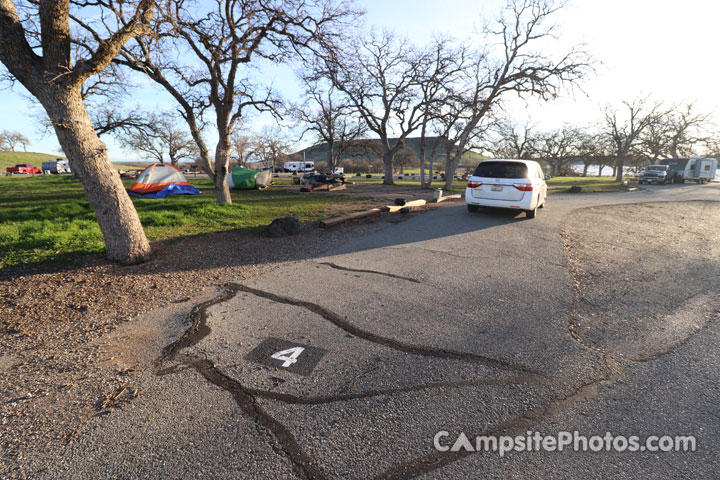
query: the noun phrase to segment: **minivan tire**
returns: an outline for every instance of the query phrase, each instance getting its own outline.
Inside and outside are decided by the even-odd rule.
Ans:
[[[468,204],[467,207],[468,212],[473,213],[477,212],[479,208],[479,206],[477,205],[472,205]]]
[[[536,217],[538,208],[536,205],[535,209],[531,210],[528,210],[525,212],[528,219],[533,219]]]

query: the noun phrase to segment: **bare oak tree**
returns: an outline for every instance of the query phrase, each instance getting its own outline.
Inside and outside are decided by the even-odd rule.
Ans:
[[[488,47],[472,52],[469,56],[470,67],[465,70],[464,79],[456,89],[454,102],[457,106],[452,121],[455,133],[453,139],[454,148],[450,159],[447,163],[445,189],[451,189],[454,175],[464,153],[468,151],[468,143],[478,136],[477,128],[486,129],[490,124],[486,117],[511,93],[523,98],[532,97],[548,100],[559,96],[563,84],[574,84],[590,71],[591,60],[581,47],[572,47],[564,54],[556,57],[540,52],[535,48],[554,37],[557,26],[549,22],[564,5],[551,0],[511,0],[495,27],[484,29],[484,39]],[[496,53],[493,45],[499,46]]]
[[[327,145],[327,170],[333,173],[340,164],[341,158],[344,153],[355,146],[355,141],[363,136],[367,130],[365,123],[353,112],[352,106],[346,99],[339,95],[335,86],[331,84],[325,85],[325,81],[316,73],[300,77],[305,87],[305,102],[301,105],[290,106],[288,114],[305,127],[303,134],[311,132],[318,142]]]
[[[714,127],[711,117],[711,113],[696,112],[695,103],[687,102],[672,107],[646,129],[641,136],[641,142],[647,154],[652,161],[664,156],[674,158],[685,157],[696,154],[699,146],[705,147],[712,138]]]
[[[360,49],[342,52],[336,45],[326,52],[325,61],[326,74],[337,88],[345,94],[370,131],[379,137],[384,167],[384,184],[393,186],[393,161],[396,154],[403,148],[406,138],[421,126],[424,101],[419,92],[424,76],[422,56],[405,41],[399,39],[389,32],[384,32],[357,39],[353,44],[358,44]],[[390,142],[392,138],[396,139],[395,143]]]
[[[446,103],[452,94],[452,85],[465,67],[465,55],[466,47],[462,46],[453,48],[449,40],[444,38],[437,38],[424,53],[423,60],[425,73],[419,87],[423,104],[420,131],[420,178],[421,188],[427,189],[431,188],[434,157],[441,144],[445,146],[447,136],[439,135],[433,137],[431,145],[427,143],[429,134],[435,125],[446,113]],[[426,180],[426,166],[428,146],[430,146],[430,169],[431,175]]]
[[[169,160],[172,165],[178,167],[179,160],[194,158],[197,152],[195,144],[189,134],[182,128],[178,124],[172,113],[166,112],[162,113],[145,113],[137,126],[126,126],[120,130],[116,137],[120,145],[124,148],[147,156],[161,163]]]
[[[319,41],[335,35],[334,28],[353,13],[342,3],[337,4],[330,0],[213,0],[203,3],[194,3],[189,0],[163,0],[161,6],[154,39],[140,38],[123,50],[116,62],[145,74],[161,86],[175,99],[193,137],[204,169],[213,180],[218,203],[232,203],[226,177],[228,172],[231,146],[230,136],[235,124],[243,118],[247,108],[278,114],[279,101],[269,89],[256,84],[251,67],[259,60],[275,63],[283,62]],[[217,138],[213,160],[202,134],[203,126],[210,124],[216,129]],[[187,52],[180,59],[174,54],[178,51]]]
[[[574,148],[576,156],[583,162],[583,171],[582,176],[587,176],[590,165],[598,165],[598,176],[600,176],[603,168],[612,158],[612,143],[610,138],[605,134],[594,129],[594,127],[588,128],[577,128],[574,143]]]
[[[530,160],[537,150],[538,136],[533,130],[533,126],[528,123],[519,125],[509,121],[500,121],[495,124],[491,130],[493,135],[484,145],[483,149],[490,153],[495,158],[520,159]]]
[[[577,144],[580,134],[579,130],[566,125],[561,128],[545,132],[539,135],[536,144],[536,153],[537,157],[545,161],[550,167],[552,176],[556,176],[562,173],[562,171],[574,158],[577,154]]]
[[[604,112],[605,116],[605,132],[612,141],[614,153],[616,158],[615,173],[617,181],[622,181],[624,167],[630,153],[640,145],[641,135],[652,125],[657,124],[665,114],[660,104],[651,102],[647,96],[631,101],[623,101],[621,108],[606,107]]]
[[[20,145],[22,146],[24,151],[27,151],[27,145],[30,145],[30,140],[24,135],[19,132],[15,131],[3,130],[0,134],[0,150],[4,150],[15,151],[15,148]]]
[[[83,101],[82,89],[86,80],[105,69],[127,41],[146,32],[153,13],[152,0],[142,0],[138,3],[113,2],[113,8],[121,7],[130,12],[125,22],[113,25],[107,36],[97,36],[77,58],[72,56],[73,31],[70,26],[71,17],[76,25],[78,21],[71,9],[93,8],[102,13],[111,5],[101,0],[92,3],[92,7],[85,2],[76,5],[69,0],[41,0],[24,4],[25,11],[30,12],[21,20],[13,0],[0,0],[0,59],[14,79],[18,81],[40,102],[51,121],[59,142],[73,169],[82,181],[87,199],[93,208],[105,241],[107,258],[126,263],[143,261],[150,254],[150,248],[135,209],[118,175],[109,162],[106,147],[98,138]]]
[[[251,139],[249,136],[243,134],[240,128],[240,125],[236,125],[235,129],[231,132],[230,139],[230,145],[231,157],[237,165],[244,167],[246,164],[246,159],[252,148]]]
[[[290,152],[290,141],[284,131],[279,126],[265,126],[262,130],[251,142],[252,153],[255,158],[274,170],[278,170],[282,169],[283,164]]]

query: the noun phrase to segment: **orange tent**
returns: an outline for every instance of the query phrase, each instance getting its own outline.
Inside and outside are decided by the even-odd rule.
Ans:
[[[129,189],[130,192],[143,195],[160,191],[172,184],[190,186],[182,172],[170,164],[154,163],[146,168],[139,176],[134,183]]]

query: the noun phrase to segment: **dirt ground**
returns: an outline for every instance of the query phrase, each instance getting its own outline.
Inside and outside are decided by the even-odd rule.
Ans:
[[[134,386],[134,377],[140,368],[149,368],[153,359],[146,358],[150,341],[182,333],[187,316],[192,306],[215,294],[218,286],[230,280],[238,281],[263,273],[292,261],[315,256],[343,244],[347,239],[368,233],[390,222],[402,221],[408,215],[384,214],[378,217],[322,231],[315,222],[304,224],[300,235],[283,238],[269,238],[230,231],[176,240],[159,241],[153,244],[154,256],[149,262],[134,266],[121,266],[107,262],[101,255],[82,256],[68,265],[32,265],[0,271],[0,467],[0,478],[23,478],[29,475],[18,467],[25,457],[59,442],[72,442],[77,438],[78,428],[92,416],[106,414],[143,393]],[[161,319],[176,318],[175,324],[164,323]]]

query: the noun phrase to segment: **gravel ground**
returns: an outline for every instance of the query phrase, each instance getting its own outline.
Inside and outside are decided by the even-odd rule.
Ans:
[[[408,217],[384,213],[378,218],[325,230],[318,229],[316,224],[304,224],[300,236],[272,239],[233,232],[226,232],[154,243],[154,258],[145,264],[125,267],[110,263],[98,255],[79,258],[69,265],[35,265],[0,271],[0,446],[0,478],[19,478],[29,475],[20,467],[34,452],[45,451],[65,442],[73,442],[88,419],[124,405],[142,393],[135,387],[138,374],[152,364],[150,344],[182,333],[187,315],[192,306],[215,294],[218,286],[230,280],[242,280],[279,267],[293,261],[316,256],[347,241]]]
[[[720,244],[717,240],[720,229],[720,202],[695,202],[641,204],[597,207],[577,210],[569,215],[564,226],[564,237],[579,295],[575,321],[577,332],[592,345],[630,360],[641,361],[651,359],[671,350],[714,318],[719,305],[720,277]]]

